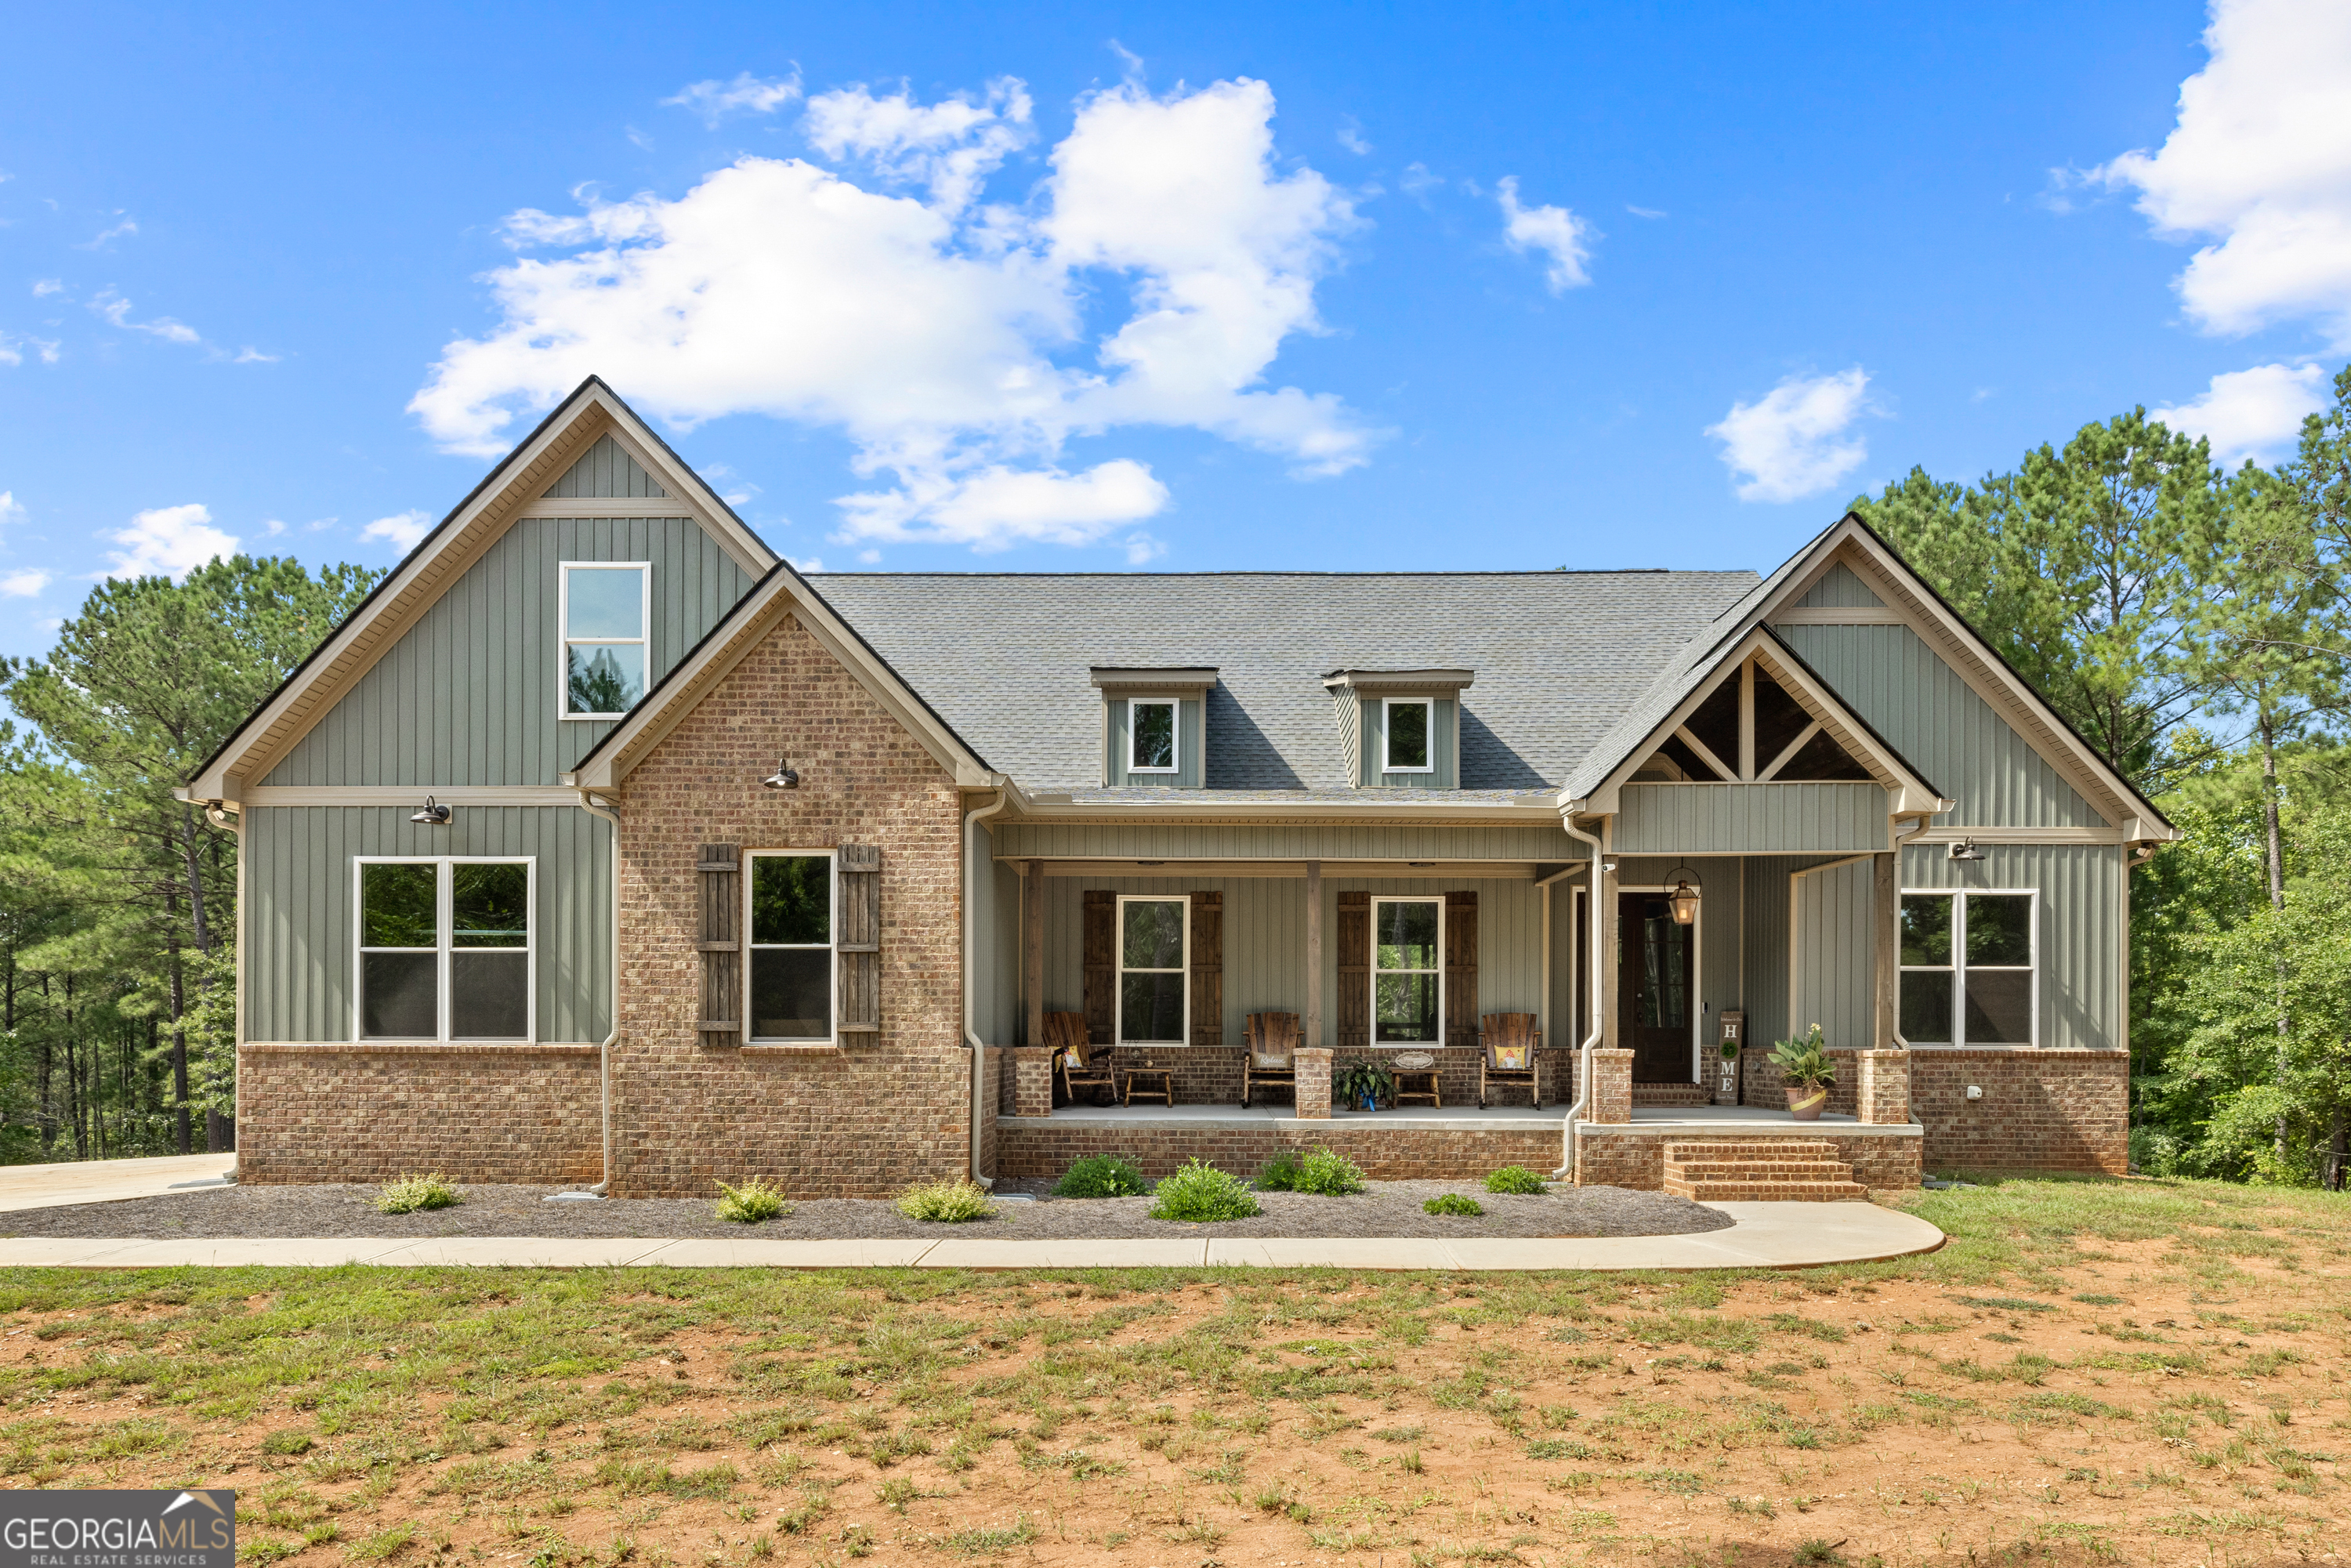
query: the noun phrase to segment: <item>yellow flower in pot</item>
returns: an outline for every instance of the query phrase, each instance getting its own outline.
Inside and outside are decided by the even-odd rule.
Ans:
[[[1815,1022],[1805,1036],[1775,1042],[1771,1059],[1785,1079],[1790,1113],[1795,1120],[1818,1121],[1828,1101],[1829,1090],[1836,1071],[1827,1054],[1821,1027]]]

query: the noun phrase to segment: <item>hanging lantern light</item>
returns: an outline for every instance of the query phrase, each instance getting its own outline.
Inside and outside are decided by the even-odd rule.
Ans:
[[[1668,897],[1672,917],[1677,925],[1687,926],[1694,924],[1700,903],[1700,891],[1684,875],[1677,882]]]

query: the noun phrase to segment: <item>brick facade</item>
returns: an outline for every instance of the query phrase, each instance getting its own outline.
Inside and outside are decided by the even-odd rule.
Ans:
[[[1758,1141],[1753,1126],[1713,1134],[1692,1130],[1633,1132],[1585,1126],[1579,1133],[1576,1164],[1578,1182],[1655,1191],[1663,1188],[1666,1146],[1708,1143],[1742,1144]],[[1854,1180],[1874,1191],[1914,1189],[1920,1185],[1922,1139],[1898,1133],[1839,1134],[1833,1124],[1804,1124],[1799,1132],[1792,1123],[1792,1137],[1833,1145],[1836,1158],[1851,1166]]]
[[[1602,1124],[1629,1124],[1633,1103],[1632,1067],[1635,1052],[1623,1049],[1599,1049],[1590,1052],[1593,1062],[1593,1091],[1591,1103],[1585,1109],[1583,1119]]]
[[[1910,1119],[1908,1099],[1909,1053],[1906,1049],[1856,1051],[1855,1118],[1864,1124],[1882,1125],[1907,1124]]]
[[[2052,1171],[2119,1175],[2127,1174],[2128,1056],[2121,1051],[2059,1050],[1983,1050],[1922,1048],[1910,1053],[1910,1103],[1912,1113],[1926,1128],[1926,1162],[1933,1172]],[[1964,1093],[1970,1083],[1983,1089],[1982,1098],[1970,1101]]]
[[[1134,1161],[1149,1177],[1165,1176],[1195,1155],[1235,1175],[1249,1176],[1278,1153],[1327,1146],[1353,1160],[1370,1179],[1478,1180],[1502,1166],[1518,1164],[1546,1173],[1559,1166],[1564,1157],[1562,1130],[1557,1126],[1497,1132],[1371,1125],[1347,1120],[1302,1122],[1285,1118],[1182,1124],[1118,1123],[1059,1118],[999,1124],[998,1177],[1059,1177],[1075,1159],[1093,1155],[1122,1155]]]
[[[1332,1110],[1333,1051],[1324,1048],[1301,1047],[1294,1052],[1296,1116],[1301,1119],[1329,1120]]]

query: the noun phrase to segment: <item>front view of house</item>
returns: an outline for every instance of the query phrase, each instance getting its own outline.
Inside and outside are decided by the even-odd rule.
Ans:
[[[779,559],[601,382],[589,381],[496,468],[184,788],[239,827],[238,1161],[244,1182],[354,1181],[431,1167],[473,1181],[608,1185],[613,1196],[707,1196],[714,1181],[767,1175],[798,1196],[879,1195],[928,1176],[1053,1176],[1081,1154],[1124,1153],[1156,1175],[1196,1155],[1243,1172],[1280,1148],[1331,1145],[1376,1176],[1475,1176],[1508,1163],[1697,1196],[1814,1195],[1916,1183],[1922,1169],[2125,1169],[2129,870],[2177,834],[1865,526],[1844,519],[1773,571],[802,575]],[[1798,1124],[1761,1047],[1818,1024],[1840,1071],[1823,1119]],[[1391,1109],[1345,1103],[1364,1062],[1389,1069]]]

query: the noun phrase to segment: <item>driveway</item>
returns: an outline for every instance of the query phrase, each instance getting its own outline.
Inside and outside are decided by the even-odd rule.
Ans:
[[[235,1153],[212,1154],[35,1165],[0,1166],[0,1212],[76,1205],[154,1196],[184,1186],[218,1185],[235,1162]]]

